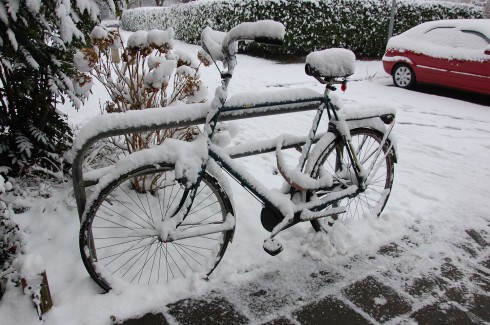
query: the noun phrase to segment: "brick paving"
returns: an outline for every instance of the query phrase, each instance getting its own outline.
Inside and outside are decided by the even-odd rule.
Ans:
[[[415,260],[410,254],[410,248],[417,245],[405,237],[398,242],[382,246],[375,255],[352,256],[345,265],[334,267],[305,258],[310,274],[299,274],[292,271],[279,270],[263,274],[255,279],[244,284],[231,284],[201,297],[192,297],[163,307],[161,314],[148,314],[139,319],[114,320],[113,324],[134,325],[151,325],[162,324],[177,325],[204,324],[208,325],[251,324],[265,325],[330,324],[407,324],[454,325],[477,324],[490,324],[490,236],[486,230],[468,229],[464,240],[452,245],[460,249],[461,256],[445,257],[440,267],[429,267],[423,275],[418,272],[411,273],[411,263]],[[351,270],[366,267],[366,274],[357,271],[353,277]]]

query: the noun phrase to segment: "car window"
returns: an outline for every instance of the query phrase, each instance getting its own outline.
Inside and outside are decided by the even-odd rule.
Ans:
[[[482,49],[486,48],[489,43],[480,32],[466,30],[462,31],[455,28],[435,28],[422,35],[422,36],[426,41],[436,45],[447,46],[455,48]]]

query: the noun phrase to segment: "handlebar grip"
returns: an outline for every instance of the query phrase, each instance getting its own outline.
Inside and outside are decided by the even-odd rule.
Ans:
[[[266,37],[256,37],[254,41],[257,43],[265,45],[276,46],[281,46],[284,44],[284,40],[282,39]]]
[[[230,30],[226,35],[222,43],[222,48],[224,53],[234,54],[234,50],[236,47],[232,45],[237,41],[248,40],[261,41],[265,44],[273,44],[277,45],[283,42],[285,31],[285,27],[282,23],[270,20],[261,20],[263,21],[241,23]]]

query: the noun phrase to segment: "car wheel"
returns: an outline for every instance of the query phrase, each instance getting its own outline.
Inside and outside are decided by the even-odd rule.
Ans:
[[[406,89],[409,89],[413,87],[416,81],[415,74],[412,68],[406,64],[398,64],[393,70],[392,75],[394,84],[398,87]]]

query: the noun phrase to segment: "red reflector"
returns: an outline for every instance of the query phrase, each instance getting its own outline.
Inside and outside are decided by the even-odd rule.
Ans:
[[[346,88],[346,82],[343,82],[341,85],[341,91],[344,92],[345,92]]]

